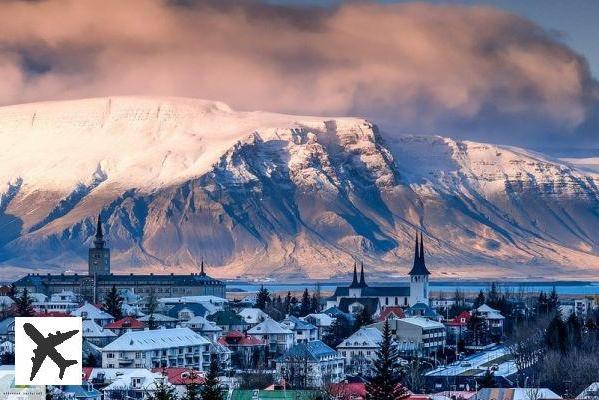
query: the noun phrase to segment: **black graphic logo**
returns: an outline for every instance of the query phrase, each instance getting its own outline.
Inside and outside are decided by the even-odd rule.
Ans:
[[[37,346],[37,348],[33,350],[34,356],[31,358],[32,362],[32,367],[30,381],[32,381],[41,367],[47,356],[60,368],[59,379],[63,378],[66,368],[79,362],[76,360],[66,360],[56,349],[56,347],[75,335],[80,331],[78,330],[73,330],[63,333],[57,330],[56,334],[49,334],[46,338],[30,323],[25,323],[23,326],[25,333],[34,341]]]

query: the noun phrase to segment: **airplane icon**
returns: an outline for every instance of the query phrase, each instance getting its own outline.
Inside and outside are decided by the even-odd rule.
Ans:
[[[55,348],[79,332],[78,330],[73,330],[63,333],[57,330],[56,334],[49,334],[48,337],[44,337],[31,323],[25,323],[23,326],[25,333],[37,344],[37,348],[33,350],[35,356],[31,358],[33,365],[31,373],[30,381],[32,381],[41,367],[41,366],[47,356],[60,368],[59,377],[61,380],[64,375],[66,368],[79,362],[75,360],[66,360]]]

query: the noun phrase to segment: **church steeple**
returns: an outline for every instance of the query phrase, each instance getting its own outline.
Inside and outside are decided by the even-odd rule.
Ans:
[[[95,236],[93,242],[94,247],[90,248],[88,251],[88,272],[90,276],[101,275],[110,275],[110,250],[105,245],[104,235],[103,234],[101,214],[98,214]]]
[[[104,247],[105,242],[103,238],[102,222],[101,218],[101,214],[98,214],[97,222],[96,231],[94,242],[94,244],[95,248],[100,249]]]
[[[409,274],[409,275],[413,276],[418,275],[430,275],[430,273],[426,267],[424,257],[424,252],[423,237],[421,232],[420,237],[420,242],[419,240],[418,233],[416,233],[416,238],[414,260],[413,266]]]
[[[357,267],[356,262],[354,262],[353,279],[351,285],[350,284],[349,288],[358,288],[359,286],[357,275]]]
[[[359,286],[360,288],[364,288],[368,286],[367,285],[365,281],[364,270],[364,265],[362,261],[361,266],[360,279]]]
[[[202,276],[206,276],[206,274],[204,270],[204,261],[202,257],[201,262],[201,268],[200,275]]]

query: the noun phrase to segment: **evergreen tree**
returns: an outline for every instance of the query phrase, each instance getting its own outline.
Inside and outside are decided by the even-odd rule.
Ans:
[[[401,375],[399,369],[397,351],[392,341],[392,334],[388,319],[386,320],[383,329],[383,335],[380,347],[376,353],[377,358],[373,362],[373,368],[374,376],[366,384],[366,400],[396,400],[405,398],[409,396],[409,392],[400,383]]]
[[[313,313],[318,313],[320,308],[320,300],[318,296],[314,293],[311,298],[310,312]]]
[[[350,321],[344,315],[339,315],[325,331],[323,335],[323,342],[332,348],[336,348],[344,339],[350,336],[354,332],[351,325]]]
[[[34,316],[35,312],[32,305],[34,299],[30,297],[27,288],[24,288],[20,295],[17,296],[15,300],[16,311],[16,315],[20,317],[30,317]]]
[[[193,370],[189,376],[184,383],[186,392],[182,399],[183,400],[201,400],[201,386],[197,382],[198,375]]]
[[[487,301],[486,301],[489,306],[493,308],[497,308],[497,305],[500,299],[500,294],[498,290],[496,282],[492,282],[491,287],[488,293],[487,297]]]
[[[475,345],[481,345],[487,339],[487,335],[488,327],[486,321],[477,315],[473,314],[468,321],[467,327],[471,343]]]
[[[549,310],[548,305],[548,300],[547,296],[544,291],[541,291],[538,298],[537,303],[537,313],[540,314],[547,314]]]
[[[483,290],[481,289],[479,293],[474,302],[474,308],[477,308],[484,304],[485,304],[485,296]]]
[[[83,361],[83,366],[88,367],[98,367],[98,361],[94,354],[93,353],[89,353],[85,358]]]
[[[262,285],[260,289],[257,294],[256,300],[255,307],[260,309],[264,311],[266,307],[270,301],[270,294],[268,290]]]
[[[556,313],[554,317],[549,324],[546,330],[545,335],[545,342],[548,349],[553,350],[558,350],[565,354],[568,349],[568,334],[566,325],[563,321],[559,313]]]
[[[175,388],[169,384],[165,378],[156,383],[156,385],[153,391],[148,392],[147,399],[150,400],[178,400],[178,396],[177,396]]]
[[[106,295],[104,301],[105,306],[107,312],[115,318],[116,321],[122,318],[122,308],[123,298],[118,292],[115,286],[113,285],[110,291]]]
[[[309,293],[307,288],[306,288],[303,293],[301,302],[300,307],[300,316],[303,317],[309,314],[311,309],[311,302]]]
[[[211,359],[210,368],[208,373],[206,377],[206,380],[202,389],[202,400],[223,400],[223,394],[220,385],[218,377],[218,365],[217,358],[215,354],[213,354]]]
[[[552,290],[547,300],[547,307],[549,312],[555,311],[558,309],[559,303],[559,298],[554,285],[552,289]]]
[[[291,301],[292,297],[290,292],[288,292],[283,302],[283,311],[285,315],[287,315],[291,313]]]
[[[567,329],[567,333],[569,341],[568,346],[571,348],[580,348],[582,344],[582,326],[578,319],[574,313],[571,313],[566,323]]]
[[[149,330],[154,330],[158,328],[154,315],[156,311],[158,304],[154,290],[152,289],[149,294],[148,296],[147,303],[147,310],[149,317],[148,321],[147,326]]]

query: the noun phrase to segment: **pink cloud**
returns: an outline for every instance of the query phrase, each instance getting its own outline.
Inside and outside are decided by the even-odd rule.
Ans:
[[[192,6],[176,6],[152,0],[6,1],[0,5],[0,102],[4,104],[43,100],[126,94],[178,95],[221,100],[238,109],[259,109],[294,113],[330,115],[363,115],[395,125],[428,131],[456,124],[467,126],[478,121],[531,118],[569,132],[584,121],[591,100],[594,84],[584,59],[529,20],[489,7],[438,6],[422,4],[383,5],[371,3],[348,3],[334,9],[294,9],[254,3],[200,2]]]

